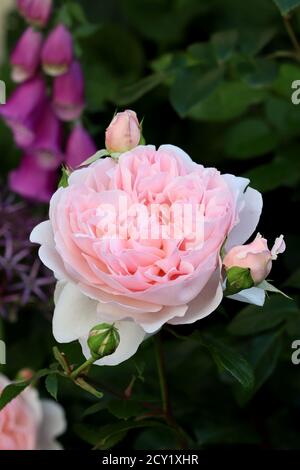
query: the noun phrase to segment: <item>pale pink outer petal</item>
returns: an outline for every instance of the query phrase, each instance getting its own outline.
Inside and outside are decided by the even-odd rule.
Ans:
[[[101,322],[101,320],[97,312],[97,302],[83,295],[80,291],[77,286],[71,283],[66,283],[63,287],[59,286],[60,292],[56,292],[56,304],[53,317],[53,335],[58,342],[67,343],[78,339],[79,337],[87,335],[92,327]]]
[[[250,187],[246,188],[249,183],[249,179],[233,176],[226,173],[223,177],[232,191],[236,202],[237,211],[236,214],[236,219],[232,229],[228,236],[225,246],[225,250],[228,252],[234,245],[241,245],[247,241],[256,228],[259,221],[263,206],[262,195],[256,190]]]
[[[144,331],[150,334],[157,331],[170,319],[177,317],[183,317],[188,309],[187,305],[174,306],[168,307],[167,306],[163,307],[157,312],[145,311],[136,313],[125,308],[121,308],[116,304],[113,303],[109,304],[98,303],[98,310],[105,320],[112,322],[113,321],[125,319],[132,319],[145,330]]]
[[[37,225],[32,231],[30,235],[30,241],[33,243],[41,244],[41,247],[39,249],[39,256],[41,260],[48,268],[52,270],[57,280],[68,279],[68,276],[65,270],[63,262],[56,249],[55,244],[53,232],[50,220],[47,220]]]
[[[61,444],[57,442],[56,438],[64,433],[67,427],[65,413],[62,407],[57,403],[52,400],[45,399],[41,401],[43,415],[43,419],[40,425],[38,437],[37,448],[36,450],[61,450],[62,448]]]
[[[183,317],[175,317],[167,322],[174,325],[185,324],[190,324],[195,322],[209,315],[215,311],[221,302],[223,297],[223,291],[220,279],[220,270],[218,267],[215,272],[199,295],[188,305],[188,309],[186,313]]]
[[[257,287],[253,287],[248,289],[243,290],[236,294],[226,297],[228,298],[239,301],[252,304],[259,306],[263,306],[265,301],[265,291],[262,289]]]
[[[146,337],[144,330],[142,328],[132,321],[116,321],[115,325],[119,332],[120,336],[120,343],[117,349],[114,353],[99,360],[94,363],[97,365],[105,365],[110,366],[117,365],[123,362],[128,359],[135,354],[139,346],[143,341]],[[89,349],[87,345],[87,336],[79,339],[82,349],[84,355],[87,359],[91,357]]]

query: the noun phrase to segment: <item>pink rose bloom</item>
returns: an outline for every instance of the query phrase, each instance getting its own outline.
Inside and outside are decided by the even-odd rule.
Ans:
[[[152,145],[138,147],[121,155],[117,163],[111,158],[100,159],[88,167],[74,171],[69,178],[69,187],[57,189],[50,202],[50,219],[37,226],[31,234],[31,241],[41,244],[39,255],[44,264],[54,271],[58,282],[55,299],[56,305],[53,321],[54,336],[58,342],[68,342],[79,339],[85,355],[89,357],[86,341],[90,328],[102,322],[115,323],[120,332],[120,344],[115,353],[100,360],[96,364],[118,364],[133,355],[147,333],[157,332],[165,323],[176,324],[192,323],[212,313],[219,305],[223,296],[221,274],[220,250],[226,239],[226,249],[230,249],[232,245],[244,243],[256,228],[262,208],[261,194],[248,186],[249,180],[231,175],[222,175],[215,168],[206,168],[193,162],[187,154],[175,146],[165,144],[157,150]],[[169,209],[175,207],[180,209],[189,208],[194,217],[200,205],[202,217],[198,226],[191,217],[190,232],[178,230],[178,220]],[[118,221],[117,237],[112,231],[114,219]],[[156,214],[151,210],[160,204],[163,212]],[[138,206],[142,210],[137,220],[133,210]]]
[[[272,266],[272,261],[277,259],[278,254],[283,253],[286,247],[282,235],[276,239],[272,250],[269,250],[267,240],[265,239],[258,233],[254,241],[248,244],[236,246],[229,251],[224,258],[223,263],[226,269],[233,267],[249,268],[250,270],[251,276],[255,284],[261,283],[270,273]]]
[[[121,153],[132,149],[138,145],[140,141],[141,135],[140,125],[137,116],[135,112],[131,110],[126,110],[123,112],[117,113],[110,124],[106,131],[106,147],[110,152]]]
[[[56,437],[60,435],[65,431],[66,423],[63,408],[52,400],[40,400],[37,391],[33,388],[29,387],[0,411],[0,450],[57,450],[61,449],[61,445],[56,441]],[[0,393],[10,383],[4,375],[0,374]]]

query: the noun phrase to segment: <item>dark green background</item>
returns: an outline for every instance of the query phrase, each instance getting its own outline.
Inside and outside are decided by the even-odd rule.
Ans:
[[[300,448],[300,367],[291,363],[291,342],[300,337],[299,286],[300,237],[298,232],[300,165],[300,107],[291,103],[292,81],[300,78],[300,50],[292,42],[287,30],[289,24],[300,41],[300,8],[289,10],[300,3],[294,0],[152,0],[56,1],[56,15],[70,27],[76,38],[76,50],[85,69],[87,102],[84,123],[102,149],[105,129],[116,109],[133,108],[143,120],[145,141],[157,145],[171,143],[182,147],[194,160],[207,166],[215,166],[223,172],[250,177],[252,186],[263,192],[264,210],[258,230],[272,242],[281,232],[286,236],[287,250],[275,264],[271,277],[294,300],[272,295],[263,309],[225,300],[219,310],[195,326],[175,328],[181,335],[189,335],[197,328],[199,333],[190,340],[175,339],[170,332],[163,332],[167,376],[173,413],[187,434],[190,447],[201,448],[237,445],[264,448]],[[139,404],[146,402],[154,409],[160,399],[151,338],[144,345],[135,358],[120,366],[111,368],[94,368],[93,373],[107,391],[99,407],[84,415],[84,410],[97,401],[68,383],[59,383],[58,400],[66,406],[70,429],[63,440],[67,448],[85,447],[81,437],[93,444],[117,428],[116,438],[106,441],[102,448],[116,444],[120,447],[151,449],[176,448],[178,441],[169,425],[133,429],[126,435],[124,428],[136,425],[135,417],[147,413]],[[38,368],[50,363],[52,339],[49,323],[32,304],[19,314],[19,323],[4,326],[9,348],[8,357],[14,357],[5,370],[12,377],[23,366]],[[20,156],[2,122],[0,128],[0,167],[2,176],[17,165]],[[13,14],[9,24],[9,43],[11,47],[23,27],[23,21]],[[137,376],[131,402],[119,399],[133,375]],[[77,346],[64,347],[74,362],[82,360]],[[247,386],[250,368],[255,376],[254,386]],[[4,65],[1,74],[9,84],[8,67]],[[290,10],[289,21],[282,18]],[[247,360],[246,366],[239,354]],[[41,392],[45,393],[42,381]]]

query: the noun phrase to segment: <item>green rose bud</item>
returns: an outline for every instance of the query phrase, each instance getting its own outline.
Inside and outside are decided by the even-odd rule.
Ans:
[[[87,342],[93,358],[99,359],[106,356],[113,354],[116,350],[120,342],[120,338],[119,333],[116,327],[112,324],[103,323],[98,325],[97,325],[90,330],[89,336]]]

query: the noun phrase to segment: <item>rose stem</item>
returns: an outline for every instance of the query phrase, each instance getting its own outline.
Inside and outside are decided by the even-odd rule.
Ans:
[[[172,427],[177,435],[180,448],[187,449],[188,445],[185,434],[172,415],[171,407],[170,403],[165,371],[165,366],[163,352],[162,343],[161,338],[159,333],[154,336],[154,341],[156,361],[159,379],[162,401],[164,418],[171,428]]]
[[[81,372],[83,371],[95,362],[96,360],[96,359],[92,357],[86,361],[80,366],[71,373],[70,376],[72,379],[76,379]]]

